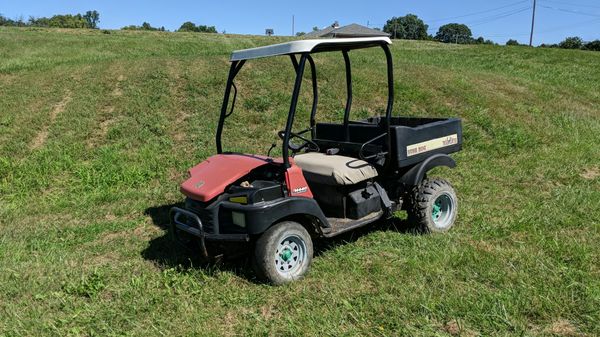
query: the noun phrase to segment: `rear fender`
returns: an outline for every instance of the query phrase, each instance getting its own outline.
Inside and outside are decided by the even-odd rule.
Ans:
[[[424,178],[426,173],[430,170],[436,167],[443,166],[447,167],[452,168],[456,167],[456,162],[449,156],[445,154],[437,154],[427,158],[427,159],[422,162],[417,164],[410,169],[401,177],[400,181],[405,184],[410,186],[414,186],[419,184]]]

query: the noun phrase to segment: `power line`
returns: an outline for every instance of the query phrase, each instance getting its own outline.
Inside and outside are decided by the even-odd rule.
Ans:
[[[483,14],[495,11],[506,8],[515,6],[522,3],[529,2],[529,0],[522,0],[524,1],[520,1],[503,6],[490,9],[482,11],[476,12],[471,13],[458,16],[451,17],[445,18],[440,19],[428,20],[428,22],[435,22],[453,20],[453,19],[462,18],[475,15]]]
[[[551,0],[541,0],[542,2],[546,2],[564,5],[567,5],[575,7],[581,7],[596,8],[600,8],[600,6],[596,6],[587,4],[579,4],[567,2]]]
[[[536,34],[538,35],[547,33],[552,32],[579,27],[588,25],[596,22],[600,22],[600,18],[590,20],[578,23],[579,24],[567,25],[559,26],[537,32]],[[514,37],[528,36],[530,34],[528,33],[514,33],[516,34],[498,35],[487,35],[487,37],[497,38]]]
[[[470,21],[464,23],[472,27],[485,24],[504,18],[521,13],[527,11],[533,7],[527,6],[523,7],[496,14],[494,15],[481,18],[468,22]],[[433,29],[438,28],[442,25],[438,26],[429,27]]]
[[[529,6],[528,6],[526,7],[520,8],[512,11],[497,15],[498,16],[492,16],[468,23],[468,24],[472,26],[476,26],[489,23],[503,18],[518,14],[529,10],[533,7]]]
[[[428,23],[432,23],[443,21],[453,20],[454,19],[467,17],[491,12],[506,8],[513,7],[520,4],[529,2],[529,0],[524,0],[516,2],[506,5],[486,10],[470,13],[458,16],[444,18],[440,19],[428,20],[422,20]],[[497,15],[503,15],[511,12],[515,10],[515,8],[506,12],[500,13],[496,13],[488,18],[492,18]],[[378,23],[370,23],[370,25],[375,26],[383,26],[386,24]],[[488,17],[483,18],[479,19],[478,18],[476,22],[483,19],[487,19]],[[440,27],[438,26],[430,26],[433,27]],[[528,10],[531,7],[527,7]],[[522,9],[517,9],[518,11]]]
[[[565,12],[569,13],[574,14],[589,16],[596,17],[600,17],[600,15],[596,14],[579,12],[580,11],[553,7],[550,6],[540,5],[540,7],[553,10]]]

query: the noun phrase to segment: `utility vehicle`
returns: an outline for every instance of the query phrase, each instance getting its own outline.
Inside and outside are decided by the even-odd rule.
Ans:
[[[300,278],[308,271],[313,255],[313,239],[331,237],[380,220],[390,219],[397,210],[406,209],[410,220],[423,232],[445,232],[452,226],[457,214],[457,198],[454,190],[446,180],[427,178],[427,171],[439,166],[455,167],[455,162],[448,154],[461,150],[462,132],[460,119],[396,117],[392,113],[394,90],[392,57],[389,47],[391,41],[386,37],[302,40],[233,52],[216,134],[217,153],[189,170],[189,177],[181,186],[181,192],[186,196],[184,208],[173,208],[170,213],[172,235],[175,240],[188,244],[193,241],[203,257],[214,255],[213,247],[224,242],[250,242],[253,246],[253,264],[258,276],[273,284],[281,284]],[[221,138],[226,119],[234,112],[237,90],[234,80],[246,62],[255,59],[276,56],[290,57],[296,76],[286,123],[278,134],[283,143],[281,159],[251,154],[224,152]],[[362,48],[382,48],[387,61],[387,107],[384,115],[361,120],[351,120],[352,84],[350,51]],[[317,122],[318,89],[316,68],[312,55],[323,52],[341,52],[345,64],[347,97],[342,123]],[[302,131],[293,133],[294,118],[306,66],[310,68],[312,87],[312,107],[308,126]]]

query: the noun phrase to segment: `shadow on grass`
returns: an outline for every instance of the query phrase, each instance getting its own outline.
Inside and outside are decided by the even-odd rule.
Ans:
[[[177,268],[183,271],[194,268],[200,268],[209,276],[214,275],[220,271],[229,271],[236,275],[252,281],[257,282],[256,278],[252,271],[249,259],[244,258],[251,255],[250,245],[241,243],[233,244],[228,244],[221,247],[207,246],[209,253],[217,255],[217,258],[209,261],[205,260],[201,257],[200,249],[199,245],[190,245],[190,247],[186,247],[173,241],[170,235],[169,228],[169,212],[172,207],[183,207],[183,203],[172,204],[150,207],[145,210],[144,214],[148,216],[152,219],[153,224],[163,230],[163,235],[151,240],[148,245],[141,253],[142,257],[147,260],[151,261],[161,268],[166,269]],[[231,255],[236,255],[230,259]]]
[[[182,207],[181,202],[167,205],[157,206],[146,209],[144,214],[150,217],[155,225],[164,231],[163,235],[151,240],[147,248],[143,250],[141,254],[143,258],[152,262],[163,269],[177,268],[183,271],[194,268],[200,268],[209,275],[214,275],[220,271],[229,271],[240,277],[256,283],[260,283],[251,269],[252,244],[234,243],[219,247],[208,246],[209,254],[221,255],[216,260],[206,261],[201,258],[199,246],[188,248],[176,243],[172,240],[168,229],[169,225],[169,212],[172,207]],[[318,257],[339,245],[350,244],[371,233],[379,231],[390,231],[411,234],[415,233],[405,220],[393,219],[389,221],[378,221],[373,224],[351,231],[329,239],[315,239],[314,244],[314,257]]]
[[[339,235],[332,238],[317,239],[314,243],[314,258],[324,254],[328,251],[340,245],[351,244],[363,237],[373,233],[382,231],[386,232],[390,231],[410,235],[418,235],[418,233],[411,227],[407,221],[394,218],[389,220],[379,220],[374,223]]]

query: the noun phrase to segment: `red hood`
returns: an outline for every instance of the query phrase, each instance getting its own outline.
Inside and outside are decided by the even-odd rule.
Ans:
[[[240,154],[220,154],[212,156],[189,170],[190,178],[183,182],[180,189],[182,193],[192,199],[204,202],[208,201],[223,193],[227,186],[246,175],[252,170],[273,161],[271,158],[261,156]]]

